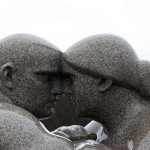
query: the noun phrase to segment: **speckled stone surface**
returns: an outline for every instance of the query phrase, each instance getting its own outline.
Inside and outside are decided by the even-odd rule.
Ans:
[[[83,71],[81,72],[91,73],[96,76],[105,76],[113,78],[115,80],[123,82],[126,84],[128,83],[130,85],[134,87],[138,87],[137,68],[138,60],[139,60],[134,51],[132,47],[123,39],[117,36],[107,35],[95,35],[82,40],[76,43],[67,50],[66,55],[64,55],[66,60],[72,64],[69,64],[75,67],[78,66],[77,69]],[[100,68],[99,66],[100,63]]]
[[[37,118],[46,117],[53,115],[53,108],[55,101],[55,94],[61,94],[60,79],[60,70],[61,52],[55,46],[48,42],[42,39],[32,35],[24,34],[16,34],[8,37],[0,41],[0,107],[0,150],[40,150],[69,149],[67,150],[73,149],[72,142],[68,140],[50,133],[46,132]]]
[[[0,56],[1,78],[1,84],[0,89],[1,93],[12,101],[12,103],[23,108],[27,110],[38,117],[45,117],[51,115],[51,112],[49,108],[51,108],[56,100],[54,95],[61,93],[60,80],[61,62],[61,53],[58,48],[53,45],[47,41],[35,36],[27,34],[16,34],[18,35],[13,35],[6,38],[0,41]]]
[[[45,126],[37,118],[50,117],[55,113],[53,108],[56,102],[56,95],[62,94],[62,79],[61,68],[62,64],[61,60],[62,54],[57,47],[50,43],[38,37],[32,35],[26,34],[16,34],[8,37],[0,41],[0,150],[70,150],[81,149],[88,150],[90,145],[90,149],[96,150],[103,148],[98,143],[94,144],[81,143],[82,147],[80,148],[75,146],[72,141],[62,137],[53,134],[46,130]]]
[[[72,146],[71,141],[66,141],[68,140],[57,136],[45,131],[42,127],[38,119],[27,111],[13,105],[4,103],[0,103],[0,123],[1,121],[0,128],[0,137],[1,135],[0,142],[0,146],[1,150],[53,150],[58,149],[58,150],[62,149],[73,150]]]
[[[137,56],[133,49],[128,42],[118,36],[106,34],[101,35],[97,35],[86,38],[76,43],[67,50],[64,55],[63,69],[63,73],[67,75],[70,80],[70,86],[68,83],[68,88],[72,89],[73,93],[73,98],[76,105],[76,112],[78,116],[93,119],[103,124],[109,139],[103,141],[107,146],[114,150],[150,150],[150,133],[149,135],[150,128],[150,119],[149,115],[150,111],[150,103],[149,98],[150,94],[149,81],[149,62],[140,61]]]

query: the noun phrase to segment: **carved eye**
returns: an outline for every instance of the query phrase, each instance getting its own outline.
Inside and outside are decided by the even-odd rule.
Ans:
[[[51,81],[51,77],[50,74],[46,73],[36,73],[36,77],[38,81],[45,82],[50,82]]]

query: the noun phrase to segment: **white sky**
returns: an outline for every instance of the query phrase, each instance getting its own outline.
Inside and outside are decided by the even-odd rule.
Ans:
[[[46,39],[64,51],[70,46],[74,43],[81,39],[91,35],[105,33],[109,33],[118,35],[126,39],[134,48],[138,55],[140,59],[150,60],[150,0],[0,0],[0,39],[14,33],[28,33],[36,35]]]

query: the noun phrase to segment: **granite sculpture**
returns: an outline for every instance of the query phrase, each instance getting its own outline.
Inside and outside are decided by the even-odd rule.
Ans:
[[[70,84],[68,84],[68,88],[72,89],[73,93],[74,101],[76,105],[76,112],[79,117],[84,117],[90,118],[99,122],[103,124],[105,132],[108,136],[108,139],[102,141],[102,143],[114,150],[150,150],[150,116],[149,118],[150,110],[150,90],[149,86],[150,80],[149,76],[150,70],[150,63],[146,61],[142,61],[138,58],[131,45],[126,41],[120,37],[114,35],[104,34],[100,34],[102,35],[97,35],[86,38],[76,43],[67,50],[64,55],[63,60],[63,74],[66,74],[70,80]]]
[[[27,34],[16,34],[0,40],[0,149],[5,150],[24,150],[28,149],[33,150],[95,150],[146,150],[150,149],[150,136],[149,131],[150,127],[149,123],[150,119],[149,115],[150,109],[150,104],[149,100],[150,96],[149,84],[150,62],[139,60],[135,52],[128,42],[118,36],[106,34],[92,36],[84,39],[71,46],[63,55],[57,47],[45,40],[35,36]],[[102,139],[98,137],[99,131],[98,123],[93,121],[85,127],[73,125],[69,127],[61,127],[50,133],[38,119],[51,117],[55,113],[54,106],[56,103],[56,96],[63,94],[69,94],[73,93],[73,100],[76,106],[76,114],[80,117],[90,118],[103,124],[104,128],[104,132],[109,136]],[[97,133],[96,137],[93,133]]]
[[[95,150],[99,150],[103,149],[104,145],[98,143],[93,141],[85,141],[75,144],[70,140],[66,138],[56,135],[47,131],[43,124],[39,120],[39,118],[50,117],[55,113],[53,108],[56,102],[56,96],[62,93],[62,67],[61,69],[62,64],[61,60],[62,54],[57,47],[50,43],[38,37],[32,35],[26,34],[16,34],[3,39],[0,42],[0,149],[3,150],[68,150],[82,149],[87,150],[91,149]]]

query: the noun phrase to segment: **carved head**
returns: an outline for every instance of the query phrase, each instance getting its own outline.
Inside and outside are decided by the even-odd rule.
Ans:
[[[137,75],[138,61],[139,61],[134,51],[130,45],[123,39],[119,37],[114,35],[103,34],[101,35],[97,35],[86,38],[78,42],[72,46],[65,52],[64,57],[64,62],[63,69],[64,73],[71,75],[74,98],[75,102],[77,106],[77,114],[84,117],[92,115],[100,107],[105,109],[110,103],[111,100],[106,98],[108,97],[106,96],[111,95],[108,91],[112,91],[114,85],[124,87],[137,89],[138,85],[138,79]],[[112,97],[113,103],[116,102],[112,92]]]
[[[61,93],[60,79],[61,65],[61,53],[57,47],[46,41],[42,39],[32,35],[26,34],[16,34],[18,35],[13,35],[4,39],[0,41],[0,87],[1,92],[10,99],[12,103],[25,109],[32,113],[38,117],[47,117],[51,115],[53,110],[51,109],[56,101],[55,96]]]

